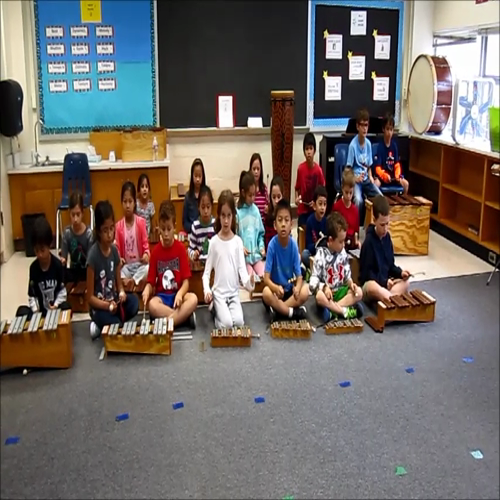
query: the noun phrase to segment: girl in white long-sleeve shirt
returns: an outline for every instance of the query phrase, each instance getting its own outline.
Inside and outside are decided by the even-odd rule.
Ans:
[[[236,211],[234,198],[230,190],[223,190],[218,199],[217,218],[215,228],[217,234],[210,239],[208,254],[202,279],[205,302],[213,305],[215,316],[215,328],[230,328],[234,326],[242,326],[244,322],[243,313],[239,297],[239,280],[248,291],[254,290],[254,277],[249,277],[246,267],[242,239],[236,235]],[[210,278],[212,269],[214,269],[214,283],[211,290],[210,286]]]

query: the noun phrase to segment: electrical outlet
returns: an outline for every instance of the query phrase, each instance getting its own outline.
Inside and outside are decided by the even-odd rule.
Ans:
[[[496,264],[496,259],[497,257],[495,253],[491,251],[490,251],[488,255],[488,259],[491,264],[494,265]]]

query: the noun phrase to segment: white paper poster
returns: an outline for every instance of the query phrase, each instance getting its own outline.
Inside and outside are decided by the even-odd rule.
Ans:
[[[381,59],[390,60],[390,53],[391,35],[375,35],[375,44],[374,59]]]
[[[351,56],[349,59],[349,80],[365,80],[365,56]]]
[[[338,76],[329,76],[324,78],[325,82],[325,101],[341,101],[341,93],[342,77]]]
[[[362,36],[366,35],[367,23],[367,11],[351,11],[351,21],[350,36]]]
[[[373,80],[373,101],[389,101],[389,77],[374,77]]]
[[[231,128],[234,126],[233,109],[233,96],[229,96],[218,96],[218,128]]]
[[[342,35],[336,34],[332,34],[327,36],[326,41],[326,59],[342,59],[342,51],[343,39]]]

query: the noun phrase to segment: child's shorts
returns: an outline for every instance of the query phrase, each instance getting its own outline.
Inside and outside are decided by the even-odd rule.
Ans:
[[[174,308],[175,294],[172,294],[160,293],[156,295],[162,300],[163,304],[172,309]]]
[[[332,299],[334,302],[338,302],[344,298],[348,293],[349,292],[349,288],[347,285],[343,285],[336,290],[334,290],[332,295]]]

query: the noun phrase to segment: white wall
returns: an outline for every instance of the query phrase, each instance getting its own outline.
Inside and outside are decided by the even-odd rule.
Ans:
[[[195,157],[201,157],[207,168],[207,176],[211,186],[217,193],[224,188],[237,189],[240,170],[248,168],[248,162],[252,152],[259,152],[263,158],[264,174],[272,176],[272,170],[270,138],[259,136],[238,136],[236,137],[201,137],[187,138],[173,137],[169,139],[170,175],[170,183],[187,182],[191,163]],[[31,13],[32,3],[20,0],[11,0],[0,3],[4,20],[1,44],[7,55],[5,60],[3,78],[12,78],[18,81],[24,89],[25,101],[23,112],[24,130],[20,137],[20,143],[23,154],[22,161],[28,163],[31,159],[31,152],[34,148],[34,135],[33,128],[37,119],[36,102],[36,90],[33,48],[33,21]],[[434,1],[419,1],[406,2],[403,68],[403,98],[405,94],[406,84],[412,60],[420,53],[432,50],[432,32],[434,9]],[[62,159],[68,148],[75,151],[85,151],[89,142],[85,140],[44,140],[38,147],[42,156],[48,155],[53,159]],[[12,233],[10,225],[10,203],[4,162],[2,160],[2,201],[6,221],[5,234],[7,241],[11,243]],[[297,164],[303,159],[302,146],[303,134],[295,134],[292,182],[295,182]],[[406,128],[406,110],[403,102],[402,117],[402,129]],[[318,146],[323,134],[315,134]]]
[[[433,28],[435,32],[455,30],[476,27],[485,27],[499,24],[500,16],[500,5],[499,0],[488,0],[486,3],[476,4],[474,0],[438,0],[434,2],[434,19]]]

